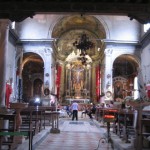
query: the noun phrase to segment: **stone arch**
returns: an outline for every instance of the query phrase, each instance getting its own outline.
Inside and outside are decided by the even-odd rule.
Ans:
[[[107,24],[101,16],[96,16],[96,17],[100,22],[104,28],[106,35],[106,39],[109,39],[110,38],[110,34],[109,29]]]
[[[30,52],[26,52],[23,57],[22,67],[23,67],[22,71],[22,75],[23,91],[23,99],[24,97],[29,101],[34,95],[35,97],[34,92],[34,82],[35,80],[33,79],[37,79],[41,80],[41,81],[43,85],[44,77],[44,62],[41,56],[36,53]],[[42,87],[41,85],[41,92],[42,91]],[[42,92],[40,94],[41,97]]]
[[[137,75],[138,70],[137,70],[139,67],[139,61],[137,57],[133,55],[127,54],[122,54],[115,59],[113,63],[113,81],[114,95],[114,99],[117,101],[123,99],[127,96],[133,96],[134,87],[134,79]]]
[[[102,43],[101,39],[105,39],[106,38],[106,34],[104,26],[101,23],[95,16],[85,15],[87,16],[73,15],[74,16],[70,15],[72,16],[67,16],[60,18],[53,28],[52,34],[52,38],[56,39],[55,44],[55,49],[60,55],[60,59],[63,55],[62,60],[65,56],[65,58],[76,48],[74,48],[72,43],[82,34],[84,33],[88,35],[89,39],[93,42],[95,46],[92,50],[90,55],[94,56],[93,57],[93,58],[97,58],[99,54],[97,51],[98,48],[101,47]]]

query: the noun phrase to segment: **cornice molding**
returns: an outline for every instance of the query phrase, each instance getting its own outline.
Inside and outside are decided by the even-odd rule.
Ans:
[[[16,41],[18,41],[19,37],[18,36],[13,29],[10,29],[9,32],[10,36]]]
[[[140,41],[142,48],[145,48],[148,44],[149,46],[150,40],[150,28],[144,35],[141,39]]]
[[[106,46],[107,45],[123,45],[136,46],[140,46],[140,45],[139,41],[132,41],[118,40],[109,40],[105,39],[103,40]]]
[[[17,45],[32,45],[36,44],[45,45],[50,45],[48,46],[53,47],[53,41],[55,40],[51,39],[20,39],[17,41]]]

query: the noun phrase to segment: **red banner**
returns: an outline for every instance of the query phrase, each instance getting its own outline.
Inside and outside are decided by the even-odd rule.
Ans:
[[[99,101],[100,97],[100,66],[97,66],[96,69],[96,91],[97,103]]]
[[[11,84],[10,86],[7,82],[6,84],[6,90],[5,99],[6,107],[9,108],[10,100],[10,96],[12,92],[12,89]]]
[[[57,98],[59,98],[60,87],[61,79],[61,73],[62,69],[61,66],[57,66],[57,73],[56,80],[57,94]]]

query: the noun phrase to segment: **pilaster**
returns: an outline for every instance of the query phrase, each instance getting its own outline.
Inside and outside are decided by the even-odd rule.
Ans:
[[[6,75],[5,77],[6,73],[6,54],[8,50],[8,41],[9,29],[9,25],[10,21],[7,19],[1,19],[0,22],[0,66],[1,70],[0,83],[0,104],[1,106],[5,106],[5,94],[6,90],[5,85],[6,87],[5,83],[6,85]]]
[[[112,83],[113,85],[112,80],[112,70],[113,64],[112,59],[111,55],[112,57],[113,49],[111,48],[106,48],[104,52],[105,56],[105,67],[104,80],[105,78],[104,85],[105,99],[106,100],[111,100],[113,99],[112,94]]]

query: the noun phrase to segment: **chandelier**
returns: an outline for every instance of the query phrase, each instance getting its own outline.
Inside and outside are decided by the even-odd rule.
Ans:
[[[82,34],[80,38],[78,39],[80,40],[76,40],[73,44],[73,46],[74,46],[81,51],[81,52],[79,60],[81,60],[82,64],[86,64],[87,62],[87,57],[86,59],[87,51],[88,50],[94,47],[94,43],[89,40],[89,36],[88,38],[86,34]]]

